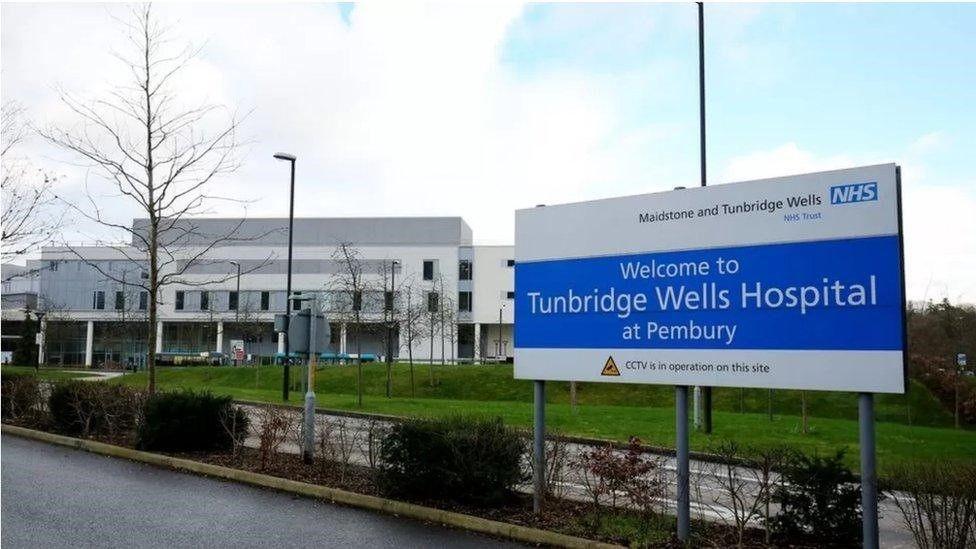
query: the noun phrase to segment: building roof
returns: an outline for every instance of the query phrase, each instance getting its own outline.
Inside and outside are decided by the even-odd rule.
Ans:
[[[294,246],[333,246],[342,242],[349,242],[358,246],[381,245],[449,245],[466,246],[472,244],[472,230],[461,217],[350,217],[346,218],[294,218]],[[194,218],[181,220],[166,232],[165,240],[176,244],[189,246],[210,244],[216,239],[222,239],[221,246],[288,246],[288,218]],[[148,219],[133,219],[133,229],[140,234],[145,234]],[[133,246],[141,244],[139,237],[133,236]]]

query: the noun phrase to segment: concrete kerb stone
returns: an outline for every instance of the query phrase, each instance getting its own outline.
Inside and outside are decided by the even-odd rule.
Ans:
[[[612,548],[617,546],[549,531],[511,524],[380,497],[367,495],[216,465],[122,447],[100,442],[76,438],[4,424],[1,431],[5,434],[67,447],[88,452],[145,463],[164,468],[224,479],[328,501],[334,503],[434,523],[531,544],[575,548]]]

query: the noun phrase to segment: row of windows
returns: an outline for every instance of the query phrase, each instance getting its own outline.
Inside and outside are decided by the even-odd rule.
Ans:
[[[473,308],[473,297],[471,291],[459,291],[458,296],[458,311],[463,312],[471,312]],[[104,310],[106,303],[105,291],[98,290],[93,292],[92,308],[96,310]],[[126,296],[124,291],[115,291],[114,310],[122,310],[126,308]],[[230,291],[228,301],[228,311],[237,311],[239,304],[239,296],[237,291]],[[270,291],[261,291],[260,296],[260,311],[270,311]],[[439,297],[437,292],[428,292],[428,307],[431,312],[438,310],[439,304]],[[175,309],[179,311],[185,310],[185,291],[175,291]],[[210,311],[210,292],[200,292],[200,311]],[[148,292],[142,290],[138,295],[138,310],[143,311],[148,309]],[[362,292],[355,292],[353,296],[352,311],[362,311]],[[384,294],[384,310],[390,311],[393,307],[393,293],[387,290]],[[292,310],[299,310],[302,302],[292,301]],[[514,292],[510,291],[506,293],[506,299],[514,299]]]
[[[473,266],[471,260],[459,260],[458,269],[458,279],[466,281],[473,279]],[[423,260],[423,280],[428,281],[433,281],[436,269],[436,260]],[[506,267],[514,267],[515,263],[515,259],[506,259]]]
[[[106,298],[105,291],[98,290],[93,292],[92,310],[104,310],[106,305]],[[116,291],[114,298],[114,310],[122,310],[126,309],[126,294],[122,291]],[[148,306],[148,292],[144,291],[140,291],[138,295],[138,310],[143,311],[147,310]]]

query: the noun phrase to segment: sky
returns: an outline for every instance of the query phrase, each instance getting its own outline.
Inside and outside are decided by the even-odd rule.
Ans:
[[[694,4],[491,4],[384,4],[238,3],[156,5],[158,15],[175,29],[178,39],[203,48],[178,82],[181,100],[225,105],[227,113],[244,113],[242,168],[216,182],[223,194],[247,201],[216,204],[212,215],[285,216],[288,210],[287,166],[271,158],[277,150],[297,155],[296,216],[462,216],[472,227],[477,244],[512,244],[516,208],[666,190],[699,183],[697,14]],[[976,40],[976,5],[857,4],[710,4],[706,4],[707,168],[709,185],[891,161],[902,165],[907,292],[909,298],[976,302],[976,177],[970,167],[976,148]],[[98,4],[3,4],[0,10],[0,95],[21,104],[34,125],[63,127],[74,123],[58,97],[58,87],[94,99],[126,82],[125,70],[110,53],[126,48],[118,17],[126,17],[126,6]],[[20,145],[18,153],[34,165],[58,174],[58,193],[71,198],[100,185],[98,175],[36,137]],[[135,215],[130,203],[103,193],[105,213],[123,223]],[[113,238],[77,219],[65,231],[69,241]]]

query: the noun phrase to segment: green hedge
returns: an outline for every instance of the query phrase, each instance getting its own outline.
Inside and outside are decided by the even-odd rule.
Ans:
[[[419,500],[446,500],[483,505],[497,504],[509,497],[516,484],[526,479],[521,466],[526,444],[518,432],[502,423],[501,419],[484,419],[456,417],[447,419],[425,420],[410,420],[393,426],[381,443],[379,477],[380,488],[388,495]]]
[[[137,447],[148,450],[178,451],[230,450],[236,441],[242,442],[248,431],[249,422],[245,413],[234,405],[231,396],[216,396],[208,392],[181,391],[168,393],[159,393],[149,398],[145,406],[144,416],[137,432]]]

